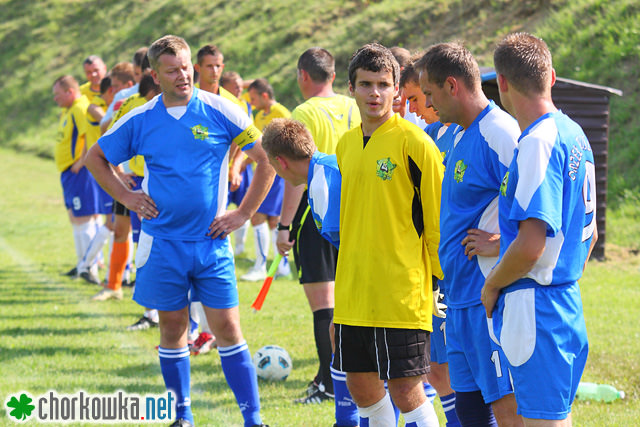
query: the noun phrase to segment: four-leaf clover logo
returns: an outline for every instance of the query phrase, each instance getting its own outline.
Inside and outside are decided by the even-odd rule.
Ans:
[[[10,408],[14,408],[9,412],[9,416],[14,417],[18,421],[25,421],[29,416],[30,418],[32,412],[35,408],[35,406],[31,404],[32,399],[29,395],[25,393],[21,393],[18,400],[15,395],[10,398],[8,402],[5,403],[8,412]]]

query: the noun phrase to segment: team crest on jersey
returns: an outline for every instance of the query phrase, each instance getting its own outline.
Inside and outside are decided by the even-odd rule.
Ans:
[[[208,128],[203,126],[204,125],[197,125],[191,128],[195,139],[203,140],[203,141],[207,139],[209,135],[208,132]]]
[[[509,176],[509,172],[507,171],[501,183],[500,188],[500,193],[503,197],[506,196],[507,187],[508,183]]]
[[[391,180],[393,172],[397,165],[393,163],[389,157],[383,159],[377,160],[377,166],[376,175],[383,180]]]
[[[463,181],[463,179],[465,172],[467,168],[467,165],[465,165],[462,159],[457,162],[456,163],[454,173],[454,177],[455,181],[459,183]]]

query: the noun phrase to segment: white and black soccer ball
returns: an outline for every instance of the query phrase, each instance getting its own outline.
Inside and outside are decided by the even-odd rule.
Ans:
[[[259,349],[254,355],[252,360],[256,370],[257,376],[261,379],[269,381],[283,381],[290,375],[292,368],[292,362],[290,357],[286,350],[281,347],[274,345],[268,345]]]

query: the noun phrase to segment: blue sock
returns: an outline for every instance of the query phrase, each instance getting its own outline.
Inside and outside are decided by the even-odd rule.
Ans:
[[[455,392],[448,395],[440,396],[440,400],[447,420],[446,427],[457,427],[461,426],[458,418],[456,412],[456,396]]]
[[[472,392],[456,392],[456,403],[455,407],[456,413],[461,424],[472,426],[478,426],[497,427],[498,425],[495,418],[490,404],[485,403],[485,402],[480,391],[476,391]]]
[[[161,347],[158,348],[161,369],[166,388],[173,391],[176,395],[176,419],[182,418],[194,424],[194,419],[191,411],[190,390],[190,367],[189,350],[186,346],[179,349],[168,349]]]
[[[437,394],[436,390],[427,382],[423,382],[425,394],[429,401],[433,404],[433,400],[434,401]]]
[[[335,399],[335,425],[340,427],[355,426],[359,425],[359,417],[357,407],[348,390],[346,382],[346,373],[335,369],[331,366],[331,374]]]
[[[246,342],[227,347],[218,347],[218,351],[220,355],[222,368],[226,379],[235,396],[243,416],[245,426],[251,426],[263,424],[260,417],[260,403],[258,389],[257,377]]]

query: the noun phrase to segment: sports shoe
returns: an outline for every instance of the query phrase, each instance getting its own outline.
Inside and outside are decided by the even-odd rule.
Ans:
[[[193,424],[187,420],[181,418],[177,420],[168,427],[193,427]]]
[[[111,299],[122,300],[123,296],[122,289],[114,290],[108,288],[104,288],[92,297],[92,300],[97,301],[105,301]]]
[[[135,279],[131,281],[126,281],[123,279],[121,286],[123,287],[127,287],[132,288],[135,286]]]
[[[305,404],[316,404],[321,403],[325,401],[334,399],[334,395],[320,390],[317,390],[316,392],[308,396],[294,400],[294,403]]]
[[[81,272],[79,273],[78,277],[83,279],[88,283],[97,285],[101,283],[98,276],[96,272],[91,269],[90,270]]]
[[[267,277],[265,265],[256,267],[254,264],[247,273],[240,277],[241,280],[254,282],[259,281],[263,281]]]
[[[191,348],[191,354],[196,355],[200,354],[204,354],[208,352],[213,348],[217,348],[216,340],[215,336],[207,332],[201,332],[198,337],[193,344]]]
[[[61,273],[62,276],[74,277],[74,279],[77,275],[77,269],[78,268],[74,267],[68,271],[64,273]]]
[[[131,325],[126,328],[128,331],[132,331],[145,330],[153,327],[157,327],[158,323],[150,319],[145,316],[142,316],[137,322]]]

